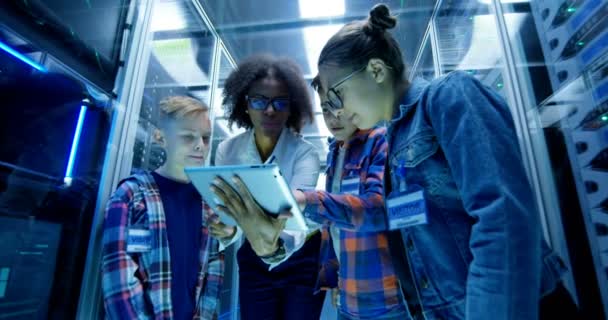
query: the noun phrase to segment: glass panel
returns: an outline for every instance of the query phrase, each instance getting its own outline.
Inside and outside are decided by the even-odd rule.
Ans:
[[[39,30],[32,26],[32,31],[43,33],[47,39],[57,40],[62,36],[70,39],[63,39],[63,45],[70,44],[86,45],[92,49],[104,59],[113,60],[118,54],[120,47],[121,31],[130,1],[118,0],[90,1],[82,1],[68,2],[61,0],[46,0],[48,1],[19,4],[15,1],[3,3],[2,10],[22,17],[32,23],[37,23]]]
[[[309,0],[287,1],[266,0],[252,1],[228,0],[202,0],[201,2],[226,44],[228,50],[237,61],[255,53],[265,52],[292,58],[299,64],[306,75],[316,75],[316,63],[320,50],[330,36],[336,32],[344,23],[354,20],[366,18],[375,2],[359,0]],[[409,1],[389,0],[384,1],[398,17],[399,21],[396,28],[392,30],[403,51],[406,62],[411,65],[415,58],[436,0],[423,0]]]
[[[217,88],[215,86],[213,106],[214,117],[213,130],[213,141],[211,153],[211,164],[215,164],[215,151],[217,147],[222,141],[246,131],[242,128],[239,128],[234,124],[231,129],[228,125],[228,120],[223,116],[225,115],[222,103],[223,97],[223,88],[226,80],[234,68],[222,50],[220,56],[220,61]]]
[[[418,76],[428,80],[435,78],[435,69],[432,50],[431,45],[431,40],[430,36],[425,38],[425,40],[422,46],[422,54],[418,63],[416,70],[412,70],[415,76]]]
[[[450,1],[443,2],[437,13],[435,24],[438,41],[438,54],[443,74],[455,70],[465,70],[504,96],[505,86],[502,76],[504,65],[499,37],[494,15],[490,13],[490,1],[467,0],[458,2]]]
[[[319,95],[311,88],[310,94],[313,99],[314,118],[313,123],[307,125],[302,128],[301,134],[303,135],[304,139],[310,142],[315,146],[318,153],[322,169],[324,170],[326,162],[328,150],[328,139],[332,136],[326,125],[321,111]],[[322,185],[322,189],[324,189],[325,185]]]
[[[109,91],[113,88],[115,77],[119,67],[120,53],[130,2],[125,0],[82,1],[47,0],[45,1],[1,1],[0,6],[0,19],[15,31],[34,43],[40,45],[42,49],[56,57],[71,68],[105,90]]]
[[[322,114],[319,95],[310,86],[310,95],[313,100],[313,104],[314,116],[313,123],[307,125],[303,127],[301,133],[305,139],[311,142],[319,140],[316,142],[312,142],[318,147],[317,150],[319,153],[321,163],[323,166],[326,160],[327,148],[327,139],[332,136],[326,125]]]
[[[555,219],[562,222],[553,228],[569,244],[562,250],[569,255],[579,302],[585,318],[601,318],[603,304],[605,313],[608,305],[608,183],[608,71],[608,2],[590,0],[586,1],[501,1],[517,69],[519,86],[526,102],[526,117],[533,142],[534,152],[543,187],[544,202],[554,203]]]
[[[199,18],[197,13],[188,1],[158,1],[153,13],[151,23],[153,38],[151,43],[152,51],[149,63],[134,149],[133,169],[155,170],[164,162],[166,155],[158,140],[159,135],[158,126],[160,111],[158,107],[160,101],[170,96],[183,95],[195,97],[209,106],[210,88],[211,60],[214,47],[214,38]]]
[[[233,125],[231,129],[228,126],[228,121],[224,116],[224,112],[222,103],[223,97],[223,90],[226,79],[234,69],[234,67],[226,56],[225,52],[221,49],[220,53],[218,81],[214,89],[214,98],[212,103],[212,107],[214,115],[213,126],[213,135],[210,164],[215,165],[215,152],[219,143],[231,137],[246,131]],[[223,284],[220,297],[220,319],[238,319],[238,269],[236,259],[237,246],[232,245],[225,249],[225,268]]]
[[[45,65],[39,65],[41,54],[34,45],[23,41],[2,27],[0,31],[0,41],[4,44],[0,50],[0,89],[3,106],[0,110],[0,244],[0,313],[4,318],[19,319],[74,319],[78,299],[97,194],[110,126],[111,102],[108,96],[101,92],[96,92],[51,57],[47,57]]]
[[[316,63],[321,50],[327,40],[347,22],[366,18],[373,4],[368,1],[320,0],[305,0],[286,2],[267,0],[252,2],[232,0],[227,1],[203,0],[202,4],[223,40],[232,57],[238,61],[255,53],[268,53],[293,59],[301,68],[306,79],[311,80],[317,73]],[[399,1],[384,1],[398,17],[399,21],[396,28],[391,31],[401,46],[406,61],[410,66],[415,58],[435,4],[435,0]],[[321,115],[318,98],[311,89],[311,93],[315,100],[316,121],[302,129],[303,137],[311,137],[325,142],[329,134]],[[227,137],[237,133],[226,130],[225,119],[218,119],[214,125],[215,134],[214,146]],[[319,149],[321,163],[325,163],[326,151],[324,147]]]

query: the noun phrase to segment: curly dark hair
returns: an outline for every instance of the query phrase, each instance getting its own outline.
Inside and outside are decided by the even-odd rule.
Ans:
[[[230,129],[235,122],[238,127],[251,129],[253,124],[249,116],[246,112],[247,108],[246,94],[253,83],[257,80],[262,79],[270,75],[271,73],[284,83],[288,89],[290,101],[290,115],[287,121],[286,126],[298,133],[306,123],[312,123],[314,116],[313,107],[308,86],[302,75],[301,71],[297,64],[288,58],[279,58],[269,55],[254,55],[242,61],[234,71],[230,74],[225,83],[223,93],[223,106],[228,119]]]

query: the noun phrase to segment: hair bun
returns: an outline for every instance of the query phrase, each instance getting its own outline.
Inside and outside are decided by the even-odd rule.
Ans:
[[[384,4],[376,4],[370,11],[370,15],[365,29],[369,33],[381,33],[388,29],[394,28],[397,23],[397,18],[391,15],[388,6]]]

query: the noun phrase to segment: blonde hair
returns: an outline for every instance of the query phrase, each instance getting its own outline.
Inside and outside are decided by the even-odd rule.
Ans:
[[[209,108],[208,106],[200,101],[190,97],[184,96],[171,96],[161,101],[159,105],[160,107],[160,123],[162,127],[165,124],[167,120],[182,119],[191,117],[195,117],[203,113],[208,112]]]

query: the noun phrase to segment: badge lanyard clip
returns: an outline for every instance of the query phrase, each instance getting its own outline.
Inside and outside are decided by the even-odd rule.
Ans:
[[[407,182],[406,178],[407,174],[407,168],[405,164],[405,161],[401,160],[397,166],[396,170],[395,170],[397,181],[398,186],[398,190],[400,194],[405,193],[407,190]]]

